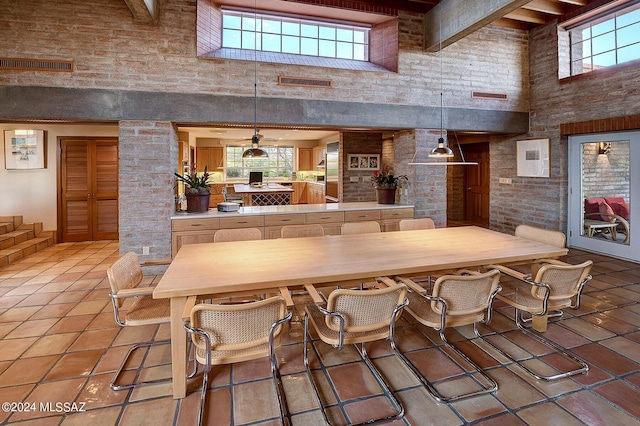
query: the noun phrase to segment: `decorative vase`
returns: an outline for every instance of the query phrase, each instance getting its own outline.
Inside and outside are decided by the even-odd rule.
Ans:
[[[187,201],[187,212],[194,213],[200,213],[209,211],[210,194],[185,194]]]
[[[395,186],[391,187],[376,187],[377,195],[377,200],[378,204],[395,204],[396,187]]]

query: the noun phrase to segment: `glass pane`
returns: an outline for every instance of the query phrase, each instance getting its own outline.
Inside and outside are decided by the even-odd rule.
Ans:
[[[282,36],[282,52],[285,53],[300,54],[300,41],[299,37],[291,36]]]
[[[245,49],[249,49],[253,50],[255,49],[256,41],[256,33],[254,32],[243,32],[242,35],[242,47]]]
[[[281,36],[274,34],[263,34],[263,43],[262,50],[264,51],[279,52],[281,47]]]
[[[339,28],[341,29],[337,29],[337,40],[339,41],[352,42],[353,40],[353,31],[351,30],[343,29]]]
[[[627,25],[634,23],[640,22],[640,8],[634,11],[617,17],[617,28],[620,28]]]
[[[302,24],[301,27],[301,35],[306,37],[317,38],[318,36],[318,26],[316,25]]]
[[[225,29],[222,34],[223,38],[223,46],[227,48],[241,48],[241,32],[238,30],[233,30]]]
[[[300,35],[300,24],[298,23],[284,22],[282,24],[282,34],[287,35],[291,35],[295,36]]]
[[[604,33],[613,31],[615,29],[614,25],[614,21],[615,20],[612,19],[605,21],[596,25],[591,26],[592,32],[592,37],[595,37]]]
[[[305,38],[301,39],[301,54],[308,55],[318,56],[318,40],[316,39],[312,39]]]
[[[337,58],[348,59],[352,59],[352,44],[350,43],[342,42],[338,42],[337,45],[337,49],[336,56]]]
[[[247,31],[255,31],[256,27],[256,21],[257,20],[252,17],[243,17],[243,29]]]
[[[617,31],[617,39],[618,47],[621,47],[640,42],[640,22],[623,28]]]
[[[575,43],[571,47],[571,58],[574,60],[585,57],[591,56],[590,40],[586,40],[588,41]]]
[[[353,59],[363,61],[367,60],[367,59],[365,55],[365,46],[360,44],[357,44],[353,46]]]
[[[241,27],[241,17],[237,16],[229,15],[223,15],[223,28],[238,29],[242,28]]]
[[[582,143],[582,186],[581,191],[583,198],[583,225],[582,235],[589,237],[622,244],[629,244],[630,220],[630,146],[629,141],[603,141],[594,143]]]
[[[275,20],[263,19],[262,26],[262,31],[265,33],[280,34],[281,32],[281,23],[279,20]]]
[[[593,55],[595,55],[612,50],[614,50],[616,46],[615,33],[611,32],[594,38],[592,40]]]
[[[319,40],[319,56],[328,57],[335,57],[336,54],[335,49],[335,42],[331,41],[321,40]]]
[[[354,35],[354,40],[352,40],[356,43],[364,43],[365,41],[365,32],[363,31],[354,30],[353,37]]]
[[[591,37],[591,27],[587,27],[581,31],[582,35],[582,39],[586,39]]]
[[[640,43],[632,45],[618,50],[618,63],[622,63],[638,59],[640,59]]]
[[[329,40],[335,40],[336,38],[336,30],[335,28],[325,27],[319,27],[319,38]]]
[[[592,58],[593,62],[593,68],[596,69],[611,66],[616,64],[616,58],[615,51],[610,52],[595,56]]]
[[[575,75],[592,71],[593,70],[591,60],[591,58],[585,58],[585,59],[572,62],[572,75]]]

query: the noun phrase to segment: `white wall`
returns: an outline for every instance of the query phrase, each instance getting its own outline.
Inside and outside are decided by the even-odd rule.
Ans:
[[[17,123],[4,124],[0,123],[0,128],[3,134],[3,143],[0,155],[0,216],[23,216],[24,223],[43,222],[44,230],[57,230],[57,201],[58,157],[59,149],[58,138],[71,136],[104,137],[118,137],[118,125],[65,125]],[[5,170],[4,130],[14,130],[16,129],[46,130],[47,152],[47,168],[30,170]]]

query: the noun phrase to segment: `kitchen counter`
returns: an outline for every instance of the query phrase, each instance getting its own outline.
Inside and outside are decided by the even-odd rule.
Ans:
[[[253,185],[245,184],[234,184],[234,191],[238,194],[242,194],[244,205],[247,206],[259,206],[282,205],[291,205],[291,196],[294,191],[291,186],[286,186],[275,183],[270,183],[268,184]]]
[[[387,209],[400,209],[413,208],[413,205],[391,204],[379,204],[375,202],[353,202],[351,203],[306,204],[288,205],[256,206],[241,207],[237,212],[220,212],[215,209],[211,209],[205,213],[177,213],[170,219],[190,219],[230,217],[238,217],[254,215],[286,214],[297,213],[345,212],[350,211]]]

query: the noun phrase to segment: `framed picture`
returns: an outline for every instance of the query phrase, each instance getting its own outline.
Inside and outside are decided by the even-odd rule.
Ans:
[[[5,169],[10,170],[39,169],[47,168],[47,155],[45,134],[45,130],[4,130],[5,164]]]
[[[380,155],[372,154],[348,154],[348,170],[379,170]]]
[[[525,140],[517,141],[517,176],[522,177],[549,177],[549,139],[533,139],[531,140]]]

